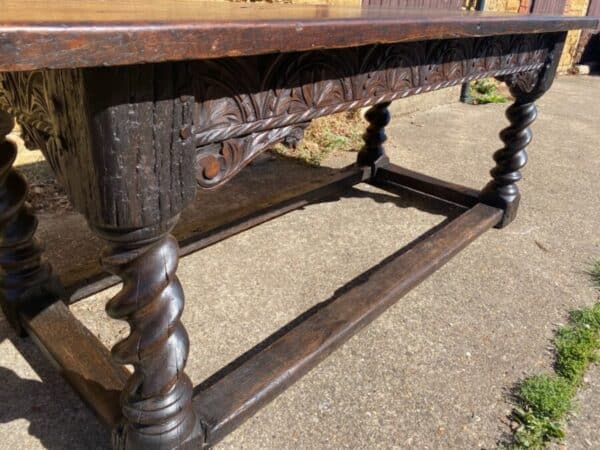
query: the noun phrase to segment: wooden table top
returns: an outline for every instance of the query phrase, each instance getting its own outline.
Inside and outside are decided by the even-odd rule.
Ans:
[[[326,48],[346,47],[367,44],[518,33],[550,32],[597,27],[597,19],[581,17],[500,14],[440,11],[301,5],[230,3],[206,3],[196,0],[135,0],[123,1],[101,0],[82,1],[78,0],[0,0],[0,71],[114,65],[233,56]]]

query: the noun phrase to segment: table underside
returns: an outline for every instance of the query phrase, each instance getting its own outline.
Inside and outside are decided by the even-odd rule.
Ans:
[[[0,162],[0,187],[8,200],[0,215],[3,239],[0,262],[6,274],[1,305],[17,328],[21,326],[61,369],[66,379],[114,432],[114,448],[198,448],[216,443],[488,229],[507,225],[515,216],[520,196],[516,184],[526,160],[525,148],[531,139],[529,127],[536,114],[533,102],[551,86],[567,32],[553,32],[421,41],[302,52],[141,65],[0,73],[0,108],[18,119],[30,147],[40,147],[76,209],[85,216],[93,230],[112,246],[104,257],[104,268],[116,276],[96,275],[92,287],[74,279],[59,288],[33,239],[36,221],[25,205],[26,183],[11,168],[16,146],[2,139],[2,114],[0,124]],[[183,208],[193,200],[197,190],[215,189],[227,182],[256,156],[278,142],[297,144],[311,119],[370,105],[366,118],[369,123],[357,164],[340,171],[323,185],[314,186],[272,205],[259,205],[243,217],[227,218],[185,242],[185,252],[197,250],[322,198],[332,198],[358,183],[366,182],[395,193],[408,193],[427,203],[449,209],[447,220],[356,279],[331,299],[311,309],[194,389],[183,371],[188,350],[187,335],[180,321],[184,294],[175,274],[179,250],[169,233]],[[516,100],[506,113],[511,125],[500,133],[505,147],[497,152],[491,181],[481,192],[402,169],[388,161],[383,148],[389,101],[486,77],[497,77],[508,84]],[[123,279],[123,289],[106,307],[111,317],[129,321],[132,334],[115,346],[112,355],[69,311],[65,304]],[[133,376],[122,366],[128,362],[136,366]],[[18,283],[27,281],[26,296]]]

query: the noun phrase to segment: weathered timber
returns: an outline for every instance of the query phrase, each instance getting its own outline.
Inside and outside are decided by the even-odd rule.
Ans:
[[[113,447],[117,450],[167,450],[197,448],[215,443],[489,227],[503,227],[515,218],[519,197],[516,185],[526,158],[525,148],[532,137],[528,128],[535,116],[534,101],[551,86],[568,29],[597,26],[597,20],[577,17],[517,16],[299,6],[206,5],[193,0],[132,2],[10,0],[3,2],[0,35],[0,111],[0,145],[0,265],[4,272],[0,304],[17,329],[21,322],[100,417],[113,426]],[[429,203],[451,204],[461,214],[370,271],[337,297],[314,308],[260,348],[203,382],[193,403],[191,382],[184,371],[190,344],[181,320],[185,296],[176,275],[179,248],[170,233],[182,210],[195,198],[196,191],[221,187],[273,143],[297,144],[311,119],[363,107],[373,107],[366,117],[370,123],[357,167],[327,186],[273,205],[266,205],[202,231],[201,240],[185,242],[191,252],[304,205],[309,200],[363,180],[400,195],[416,192]],[[481,193],[388,165],[383,148],[390,101],[487,77],[497,77],[507,82],[516,100],[507,113],[511,125],[500,134],[505,147],[496,153],[492,179]],[[19,122],[27,145],[40,148],[75,207],[109,245],[102,263],[124,287],[107,305],[109,316],[128,322],[132,333],[113,348],[112,358],[60,303],[50,305],[58,296],[49,287],[53,278],[34,236],[36,221],[25,203],[26,183],[12,168],[16,147],[3,138],[12,125],[12,116]],[[135,366],[131,375],[122,368],[126,363]],[[121,390],[120,405],[116,405],[116,392]]]
[[[118,425],[122,417],[120,405],[121,393],[130,374],[124,367],[115,363],[111,357],[110,353],[88,329],[76,319],[63,302],[56,302],[34,314],[22,313],[22,320],[29,335],[62,375],[105,425],[113,427]]]

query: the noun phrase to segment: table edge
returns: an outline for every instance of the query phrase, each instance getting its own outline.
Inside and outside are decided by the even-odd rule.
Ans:
[[[588,17],[546,16],[488,17],[466,16],[470,18],[461,22],[446,18],[434,19],[427,22],[400,22],[396,19],[378,22],[376,27],[367,19],[354,19],[350,25],[347,21],[296,21],[292,24],[287,21],[270,21],[247,23],[161,23],[133,26],[125,24],[101,24],[72,26],[34,26],[0,25],[0,72],[104,66],[115,66],[200,59],[210,59],[274,53],[350,47],[372,44],[386,44],[440,39],[469,38],[513,34],[531,34],[561,32],[579,29],[598,28],[599,19]]]

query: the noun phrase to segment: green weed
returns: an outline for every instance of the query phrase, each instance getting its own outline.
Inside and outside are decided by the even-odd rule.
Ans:
[[[561,327],[557,332],[554,339],[555,355],[555,373],[536,375],[526,378],[514,389],[514,396],[520,406],[512,411],[511,417],[516,424],[511,441],[501,444],[502,448],[514,450],[536,449],[545,449],[550,442],[563,440],[565,434],[564,427],[565,418],[573,406],[573,398],[589,364],[599,359],[598,352],[600,348],[600,301],[592,306],[569,312],[569,325]],[[593,264],[589,274],[594,284],[600,288],[600,261]]]
[[[498,93],[497,84],[493,81],[489,79],[484,79],[473,82],[470,87],[470,94],[474,104],[503,103],[507,102],[508,98]]]

